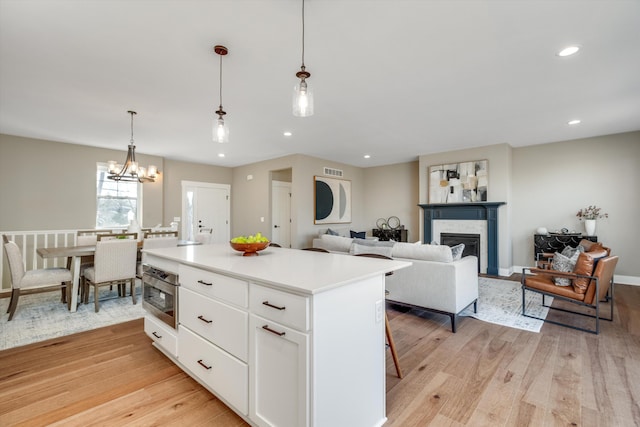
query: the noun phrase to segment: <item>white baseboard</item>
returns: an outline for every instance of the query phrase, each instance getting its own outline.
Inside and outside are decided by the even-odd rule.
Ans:
[[[622,284],[629,285],[640,286],[640,277],[636,276],[615,275],[614,280],[616,284]],[[513,273],[522,273],[522,268],[531,268],[534,266],[529,266],[525,267],[521,266],[512,266],[511,269],[500,269],[499,272],[500,276],[509,276]],[[503,274],[504,271],[506,273],[510,271],[511,272],[507,274]]]

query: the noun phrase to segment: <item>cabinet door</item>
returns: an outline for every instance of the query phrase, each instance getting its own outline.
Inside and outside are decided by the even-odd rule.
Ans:
[[[250,317],[250,356],[252,369],[250,375],[250,419],[259,426],[300,427],[309,425],[309,371],[308,354],[309,336],[254,315]]]

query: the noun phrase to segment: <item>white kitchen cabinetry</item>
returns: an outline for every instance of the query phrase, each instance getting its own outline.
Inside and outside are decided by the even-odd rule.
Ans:
[[[144,332],[153,340],[156,345],[160,347],[171,356],[176,357],[177,355],[177,334],[175,330],[169,327],[157,318],[148,314],[144,316]]]
[[[180,287],[179,296],[177,355],[173,360],[208,389],[219,397],[251,425],[281,427],[376,427],[385,424],[384,274],[407,266],[411,263],[288,249],[267,250],[254,257],[244,257],[225,245],[203,245],[189,248],[168,248],[148,250],[153,256],[180,263],[179,270]]]
[[[309,298],[294,295],[252,284],[250,288],[250,309],[252,313],[250,321],[250,364],[251,368],[250,383],[250,418],[260,426],[272,426],[293,427],[309,425],[309,385],[310,368],[308,356],[310,338],[309,334],[305,333],[310,315]],[[284,325],[295,326],[300,332]]]

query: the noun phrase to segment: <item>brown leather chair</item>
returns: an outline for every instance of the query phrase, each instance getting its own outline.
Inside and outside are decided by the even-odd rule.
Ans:
[[[526,291],[536,292],[542,294],[542,304],[546,307],[566,312],[590,317],[595,319],[595,329],[590,329],[552,320],[537,318],[543,321],[597,334],[599,333],[599,319],[613,321],[614,291],[614,273],[618,260],[618,256],[606,255],[611,252],[608,248],[602,249],[601,245],[599,250],[594,250],[580,254],[573,272],[563,272],[547,268],[524,268],[521,281],[522,285],[523,315],[529,317],[538,318],[526,313],[525,295]],[[579,312],[562,308],[545,305],[545,296],[551,296],[555,298],[589,308],[592,314]],[[610,317],[606,318],[600,316],[600,303],[610,301]],[[566,278],[571,281],[569,286],[557,286],[554,278]],[[599,259],[597,255],[603,256]]]

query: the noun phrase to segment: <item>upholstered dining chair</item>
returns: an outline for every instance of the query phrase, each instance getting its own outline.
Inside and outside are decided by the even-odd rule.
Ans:
[[[385,309],[385,329],[387,341],[389,347],[396,370],[397,376],[402,379],[403,375],[400,365],[391,329],[387,314]],[[355,256],[368,257],[382,259],[393,260],[393,258],[384,255],[372,253],[362,253],[354,255]],[[393,274],[393,271],[385,273],[385,277]],[[389,293],[385,289],[385,294]]]
[[[94,266],[86,269],[85,272],[82,285],[84,290],[84,304],[88,303],[89,295],[89,288],[93,287],[94,291],[94,298],[95,312],[99,312],[99,286],[124,285],[126,290],[126,282],[130,283],[133,304],[136,303],[135,287],[136,271],[137,243],[136,239],[115,239],[103,240],[99,239],[96,244],[96,248],[94,260]],[[124,292],[119,292],[120,295],[124,295]]]
[[[144,252],[144,249],[153,249],[169,247],[176,247],[178,243],[177,231],[175,232],[146,233],[142,243],[142,249],[143,251],[140,258],[140,262],[137,263],[136,272],[137,270],[137,277],[141,279],[143,274],[143,265],[145,264],[147,256]]]
[[[9,314],[8,321],[11,321],[15,313],[20,295],[24,295],[54,291],[60,291],[62,286],[67,290],[66,294],[71,295],[72,274],[68,268],[47,268],[25,271],[21,250],[16,243],[9,240],[7,236],[3,235],[3,240],[11,277],[12,289],[9,305],[7,311]],[[67,306],[70,307],[70,302],[71,298],[67,298]]]

